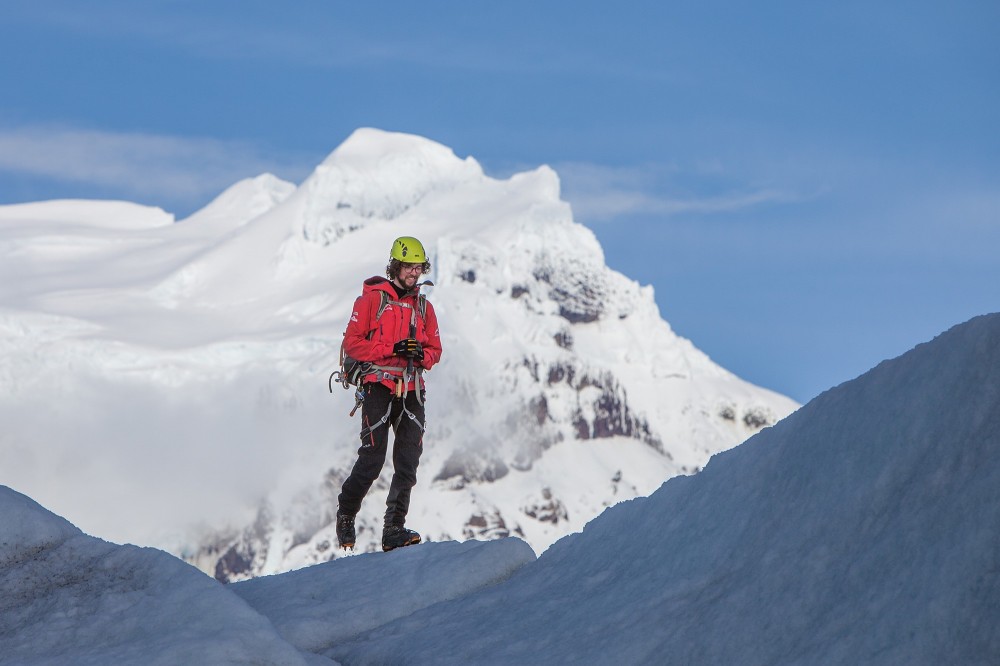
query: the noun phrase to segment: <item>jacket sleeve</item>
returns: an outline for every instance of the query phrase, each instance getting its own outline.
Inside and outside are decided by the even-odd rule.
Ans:
[[[348,356],[361,361],[380,363],[392,356],[392,345],[380,341],[367,339],[369,334],[377,325],[376,319],[378,307],[381,301],[378,292],[370,291],[358,297],[355,301],[351,317],[344,335],[344,350]]]
[[[426,305],[426,309],[424,321],[424,331],[427,339],[420,341],[424,352],[424,356],[421,364],[423,368],[429,370],[440,360],[442,352],[438,323],[434,309],[432,304],[428,301]]]

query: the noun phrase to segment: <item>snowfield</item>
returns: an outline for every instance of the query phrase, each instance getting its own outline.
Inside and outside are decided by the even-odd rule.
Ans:
[[[0,663],[7,664],[322,664],[492,663],[992,664],[1000,648],[1000,313],[978,317],[828,392],[735,449],[716,455],[700,474],[670,479],[648,498],[631,499],[606,510],[579,533],[563,538],[537,558],[521,539],[434,543],[340,559],[299,570],[226,586],[162,551],[111,544],[88,536],[18,492],[0,486]]]

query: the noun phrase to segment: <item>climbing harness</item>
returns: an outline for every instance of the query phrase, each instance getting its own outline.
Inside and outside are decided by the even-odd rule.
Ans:
[[[426,430],[425,425],[417,416],[407,409],[405,399],[402,404],[402,410],[396,420],[392,425],[394,431],[398,430],[404,415],[416,424],[422,434]],[[363,440],[380,427],[389,422],[393,405],[391,400],[385,413],[375,424],[371,424],[361,430],[360,437]]]

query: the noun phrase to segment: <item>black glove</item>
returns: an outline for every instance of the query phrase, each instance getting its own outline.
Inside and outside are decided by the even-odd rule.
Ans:
[[[424,356],[422,346],[415,338],[409,338],[398,341],[393,348],[393,355],[416,361],[421,361]]]

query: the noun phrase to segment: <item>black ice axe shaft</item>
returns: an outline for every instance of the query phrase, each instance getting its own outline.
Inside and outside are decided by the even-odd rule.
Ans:
[[[409,358],[407,364],[406,374],[403,379],[404,388],[402,393],[404,398],[408,392],[408,381],[414,377],[414,366],[413,359]],[[409,329],[409,338],[415,339],[416,333],[416,311],[415,307],[411,311],[411,319]],[[416,292],[416,288],[423,285],[434,286],[433,282],[429,280],[425,280],[416,284],[413,291]],[[419,391],[419,386],[414,387]]]
[[[414,365],[413,358],[408,358],[406,375],[404,378],[404,385],[403,396],[405,397],[408,390],[408,381],[413,377],[414,371]],[[414,307],[411,311],[411,319],[409,329],[409,338],[415,339],[416,331],[416,323],[415,319],[416,315],[416,311]]]

